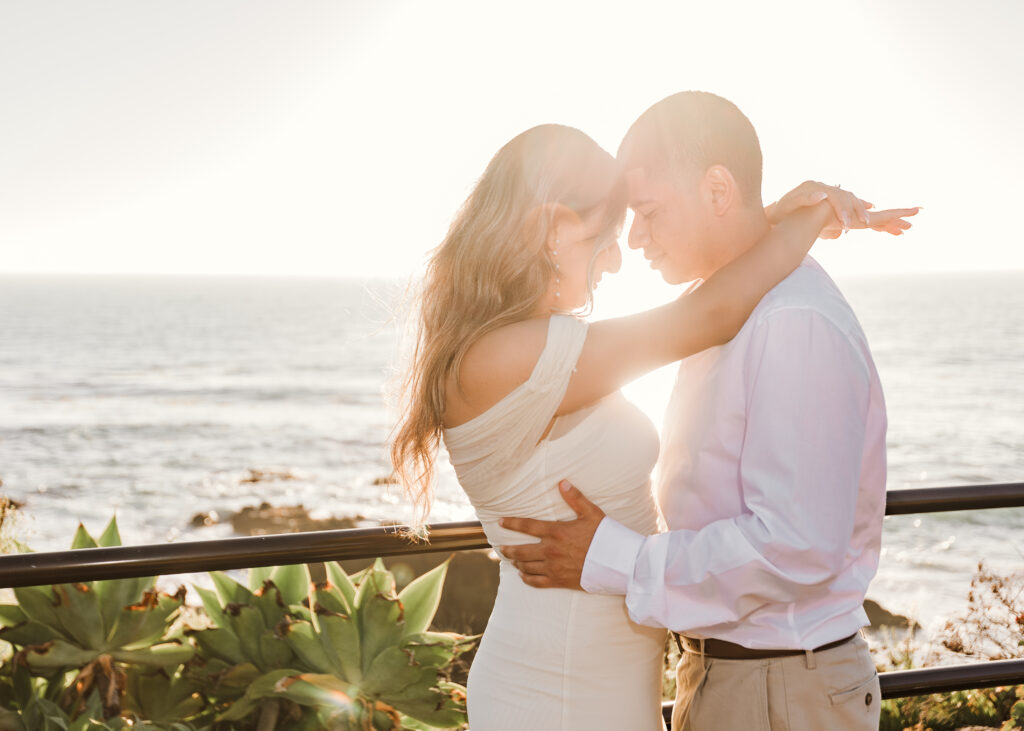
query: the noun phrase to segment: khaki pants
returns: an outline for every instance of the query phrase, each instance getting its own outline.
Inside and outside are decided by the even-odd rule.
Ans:
[[[726,660],[709,658],[685,651],[677,667],[677,693],[671,731],[817,731],[878,730],[880,714],[880,696],[879,679],[865,641],[859,634],[839,647],[815,653],[759,660]]]

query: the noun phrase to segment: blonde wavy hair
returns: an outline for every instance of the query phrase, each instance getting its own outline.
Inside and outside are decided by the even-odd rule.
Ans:
[[[416,330],[410,361],[402,377],[400,400],[401,415],[392,435],[390,453],[394,476],[414,504],[421,527],[432,505],[434,468],[442,433],[448,382],[459,384],[458,374],[463,357],[473,343],[490,331],[534,316],[554,277],[554,266],[545,244],[557,216],[570,212],[581,219],[599,217],[601,228],[591,261],[591,282],[594,259],[602,249],[617,239],[626,209],[626,190],[616,160],[580,130],[560,125],[547,124],[528,129],[504,145],[493,158],[457,213],[442,243],[431,252],[415,303]]]

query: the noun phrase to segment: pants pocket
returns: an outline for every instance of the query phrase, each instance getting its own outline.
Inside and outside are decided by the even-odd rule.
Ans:
[[[880,702],[879,681],[877,671],[873,671],[871,675],[866,679],[857,683],[851,687],[830,693],[829,697],[833,706],[841,705],[858,701],[867,708]]]

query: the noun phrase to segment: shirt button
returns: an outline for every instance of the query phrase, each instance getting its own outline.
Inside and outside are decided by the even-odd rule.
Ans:
[[[873,698],[872,694],[870,692],[866,694],[865,699],[865,704],[870,707]]]

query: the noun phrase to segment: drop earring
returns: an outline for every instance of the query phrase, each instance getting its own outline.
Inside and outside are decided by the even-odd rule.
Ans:
[[[556,260],[554,264],[554,268],[556,273],[555,281],[556,287],[555,297],[560,299],[560,291],[558,291],[560,287],[560,280],[558,276],[559,265]],[[557,256],[558,252],[555,248],[552,255]],[[556,238],[555,242],[557,246],[560,239]]]

